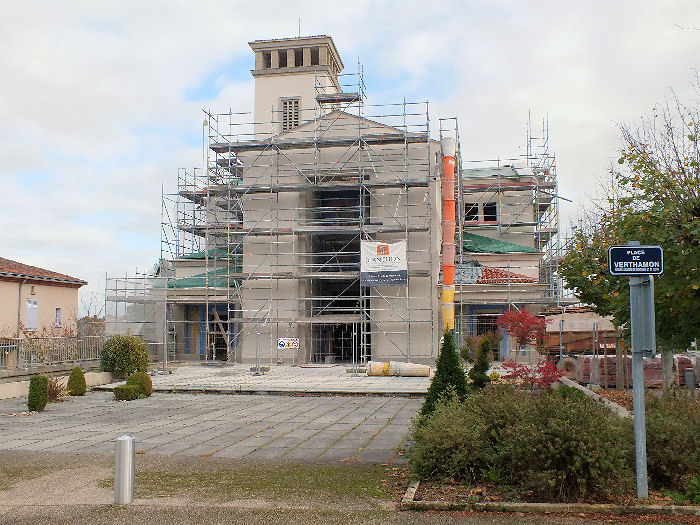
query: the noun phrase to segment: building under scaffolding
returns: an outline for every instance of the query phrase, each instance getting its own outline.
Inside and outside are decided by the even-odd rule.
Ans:
[[[169,358],[256,363],[363,362],[370,359],[430,362],[435,358],[442,325],[439,318],[441,234],[440,143],[431,139],[427,102],[367,105],[362,74],[347,75],[331,38],[323,36],[251,42],[255,57],[255,114],[205,112],[206,167],[179,171],[176,194],[163,194],[161,264],[141,278],[107,278],[107,330],[123,333],[125,327],[168,350]],[[463,168],[458,154],[457,217],[458,274],[455,303],[459,303],[458,332],[479,332],[493,313],[472,306],[538,305],[557,300],[559,291],[556,275],[556,176],[552,157],[533,154],[528,146],[528,153],[516,163],[489,168]],[[363,243],[405,246],[406,281],[369,286],[361,277],[360,251]],[[439,138],[452,137],[459,144],[456,119],[440,120]]]

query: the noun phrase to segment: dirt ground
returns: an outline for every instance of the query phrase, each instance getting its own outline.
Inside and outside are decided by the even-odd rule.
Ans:
[[[405,512],[396,510],[396,503],[408,483],[401,471],[391,466],[345,464],[341,465],[254,463],[212,458],[184,458],[176,456],[137,457],[136,500],[132,506],[116,506],[112,504],[113,458],[103,455],[13,452],[0,452],[0,524],[33,524],[44,521],[53,525],[72,524],[142,523],[197,524],[217,523],[270,525],[292,523],[315,525],[394,524],[551,524],[573,524],[646,522],[651,523],[700,523],[697,519],[682,518],[638,517],[573,516],[454,512]]]

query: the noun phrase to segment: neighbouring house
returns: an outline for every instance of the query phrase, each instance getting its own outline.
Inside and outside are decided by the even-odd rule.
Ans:
[[[78,278],[0,257],[0,337],[11,338],[75,335],[78,312],[78,290],[88,282]]]
[[[463,167],[456,118],[431,123],[428,103],[367,104],[362,70],[348,76],[332,38],[320,36],[251,41],[255,60],[252,72],[255,83],[253,118],[241,107],[241,113],[204,113],[205,168],[178,171],[177,192],[163,197],[162,257],[159,265],[145,276],[107,278],[106,319],[107,333],[128,332],[141,335],[174,359],[254,363],[319,363],[379,360],[434,362],[442,329],[442,236],[455,234],[455,327],[458,334],[480,334],[493,328],[495,317],[510,307],[526,308],[535,314],[560,299],[555,252],[558,222],[556,177],[553,154],[528,146],[528,154],[512,162],[483,167]],[[442,187],[442,139],[457,143],[454,194]],[[443,200],[456,200],[456,217],[443,218]],[[514,349],[507,337],[503,341],[502,358]]]

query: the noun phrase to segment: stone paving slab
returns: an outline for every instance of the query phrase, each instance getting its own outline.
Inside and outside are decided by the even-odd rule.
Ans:
[[[361,373],[347,373],[344,365],[308,368],[301,366],[273,365],[265,375],[256,375],[250,371],[250,365],[237,365],[203,366],[202,365],[173,367],[170,374],[161,374],[152,376],[154,391],[169,392],[274,393],[280,394],[287,393],[345,394],[362,395],[388,395],[405,396],[424,395],[430,384],[430,377],[371,377]],[[119,382],[99,387],[101,389],[112,390]]]
[[[423,399],[414,397],[362,396],[207,395],[154,393],[150,398],[124,402],[114,401],[112,392],[91,392],[84,396],[49,404],[44,412],[16,416],[26,410],[26,398],[0,399],[0,450],[54,451],[88,453],[110,453],[114,451],[114,439],[123,434],[135,435],[136,449],[146,454],[195,455],[259,460],[333,462],[345,461],[376,462],[404,462],[396,450],[408,435],[409,419],[417,414]]]

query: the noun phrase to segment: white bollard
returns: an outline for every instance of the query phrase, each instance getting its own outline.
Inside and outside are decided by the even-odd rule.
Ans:
[[[120,505],[125,505],[133,503],[134,483],[135,453],[135,438],[126,434],[116,438],[116,452],[114,478],[114,503]]]

